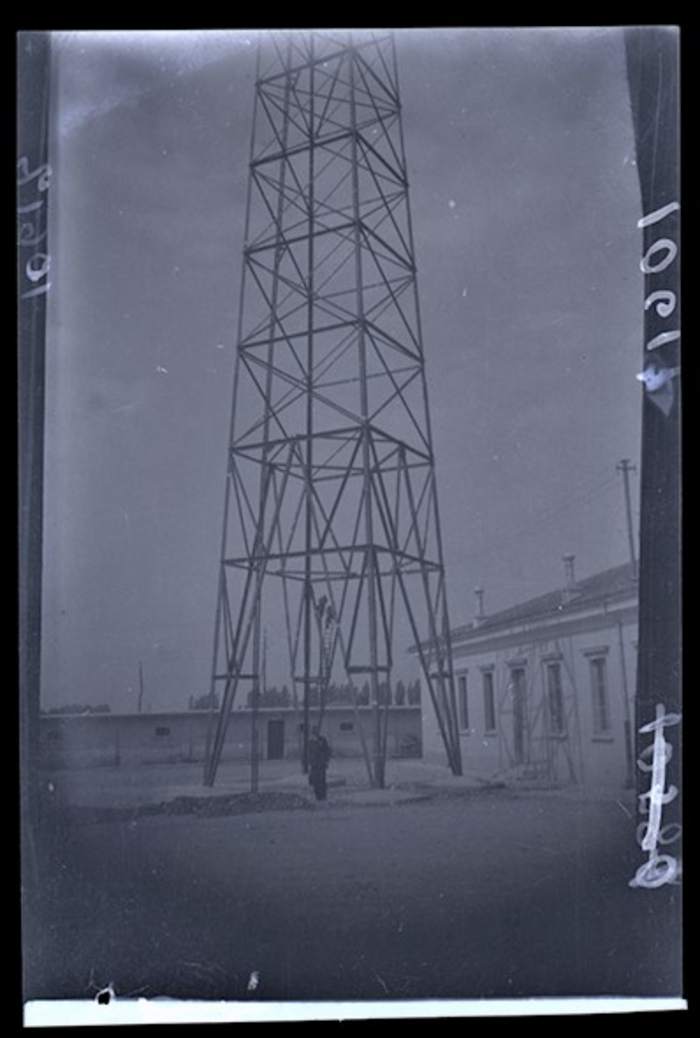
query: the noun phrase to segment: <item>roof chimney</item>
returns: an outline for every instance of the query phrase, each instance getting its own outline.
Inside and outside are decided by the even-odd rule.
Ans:
[[[575,555],[571,554],[563,556],[565,567],[566,587],[572,590],[575,586],[575,580],[574,569]]]
[[[474,592],[477,599],[477,609],[474,620],[474,625],[477,626],[482,622],[485,616],[483,605],[484,597],[484,589],[480,587],[477,587]]]
[[[575,555],[571,554],[566,554],[563,558],[565,569],[565,585],[563,593],[563,598],[564,602],[570,602],[576,589],[575,573],[574,570]]]

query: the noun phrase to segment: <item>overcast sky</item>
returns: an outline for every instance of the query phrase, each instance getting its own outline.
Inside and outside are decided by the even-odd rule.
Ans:
[[[43,705],[105,701],[115,709],[135,709],[140,660],[150,709],[186,708],[188,697],[209,691],[249,140],[252,116],[255,39],[250,33],[197,33],[75,33],[54,35],[51,216],[52,292],[49,303],[45,514]],[[399,30],[397,46],[451,618],[454,626],[472,618],[475,586],[484,586],[489,613],[563,583],[562,554],[574,552],[581,577],[628,560],[622,484],[614,465],[624,456],[639,464],[641,407],[639,371],[643,308],[639,230],[640,203],[621,32],[606,30]],[[632,484],[637,522],[638,474]]]

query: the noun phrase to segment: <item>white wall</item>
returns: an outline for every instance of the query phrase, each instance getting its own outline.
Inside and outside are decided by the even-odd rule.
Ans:
[[[540,631],[512,636],[494,637],[482,647],[454,645],[454,665],[464,774],[487,778],[512,776],[514,717],[509,683],[513,663],[526,667],[527,708],[536,737],[531,744],[532,757],[550,761],[550,775],[556,782],[623,786],[628,776],[625,724],[632,712],[635,686],[637,625],[636,616],[628,610],[622,623],[628,708],[626,702],[617,616],[603,619],[594,624],[582,624],[583,629],[569,631],[565,637],[553,638],[551,632]],[[567,716],[565,739],[547,734],[548,746],[542,737],[550,731],[545,717],[546,689],[545,666],[548,661],[560,663],[563,695]],[[608,731],[595,731],[591,666],[591,661],[596,655],[605,660]],[[425,759],[444,759],[445,753],[432,706],[423,690],[423,744]],[[483,687],[483,671],[492,670],[497,732],[487,731]],[[462,729],[459,676],[466,676],[469,730]]]

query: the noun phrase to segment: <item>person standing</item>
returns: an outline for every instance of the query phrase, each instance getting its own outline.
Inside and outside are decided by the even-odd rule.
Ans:
[[[318,726],[313,726],[308,746],[309,762],[309,783],[312,787],[317,800],[325,800],[327,793],[327,770],[331,755],[330,747],[326,739],[320,733]]]

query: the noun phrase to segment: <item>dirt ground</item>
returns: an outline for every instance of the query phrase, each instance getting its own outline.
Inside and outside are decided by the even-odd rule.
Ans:
[[[118,996],[280,1000],[467,998],[599,995],[664,996],[680,994],[680,888],[632,889],[627,884],[642,859],[635,837],[634,798],[581,798],[550,792],[500,789],[442,788],[397,798],[354,803],[332,788],[329,802],[316,805],[305,791],[264,793],[256,805],[250,798],[233,813],[127,813],[105,822],[66,816],[44,837],[35,878],[25,890],[25,998],[90,998],[110,983]]]

